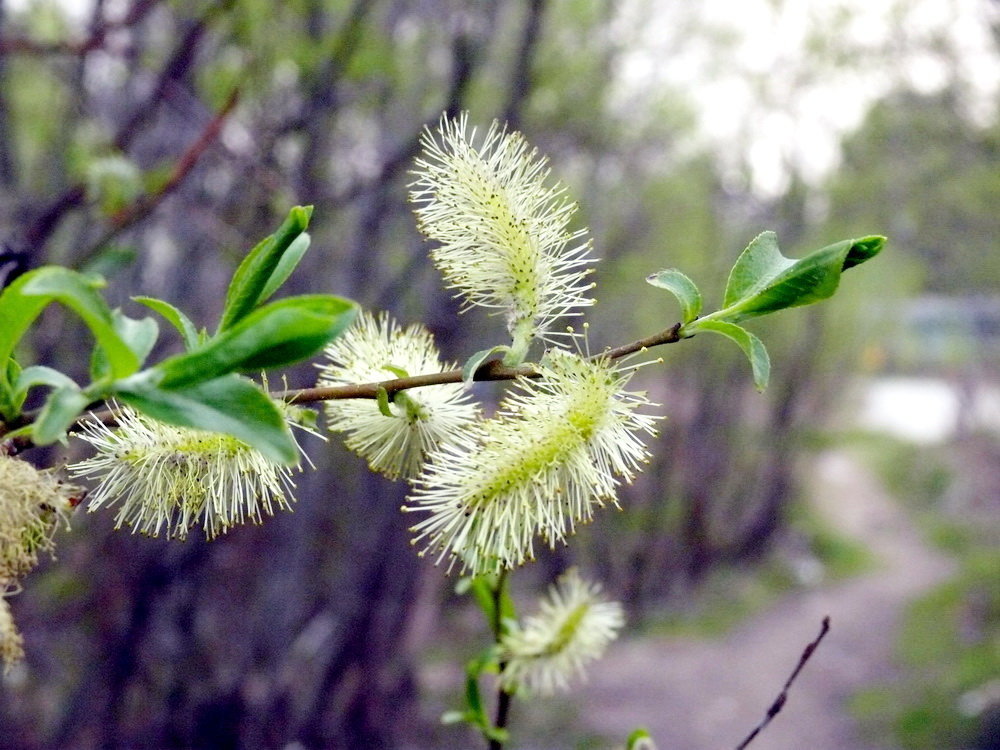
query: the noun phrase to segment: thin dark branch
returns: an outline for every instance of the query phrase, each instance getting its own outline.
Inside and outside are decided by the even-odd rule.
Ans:
[[[390,397],[397,392],[411,388],[462,382],[462,371],[458,369],[437,373],[432,373],[372,383],[293,390],[282,392],[275,395],[291,403],[305,403],[330,400],[360,398],[376,399],[381,388],[385,390]],[[681,325],[679,323],[652,336],[601,352],[597,357],[615,360],[646,349],[661,345],[675,343],[683,338],[680,333]],[[486,363],[477,369],[473,376],[473,381],[498,381],[537,376],[537,372],[531,364],[512,367],[505,366],[498,359]]]
[[[527,0],[527,16],[523,26],[518,52],[515,58],[516,63],[511,78],[507,101],[503,109],[502,120],[512,129],[518,129],[520,124],[520,115],[524,102],[533,86],[532,67],[541,35],[542,22],[547,0]]]
[[[198,137],[178,159],[166,181],[156,190],[139,197],[133,204],[122,209],[111,218],[111,226],[81,257],[75,265],[82,267],[107,244],[123,231],[146,218],[159,204],[183,182],[196,165],[206,150],[216,141],[225,121],[237,104],[239,96],[238,90],[234,90],[222,107],[211,119]]]
[[[158,110],[171,83],[181,79],[188,71],[193,61],[200,42],[208,26],[218,15],[231,9],[234,0],[220,0],[220,2],[211,4],[207,11],[191,25],[174,47],[170,56],[159,73],[156,83],[147,97],[119,127],[114,135],[113,142],[115,150],[125,153],[139,132]],[[32,221],[24,232],[25,246],[40,254],[45,243],[58,227],[67,214],[84,204],[87,192],[82,182],[66,187],[64,192],[56,198]]]
[[[505,569],[500,572],[496,587],[493,592],[493,621],[491,625],[496,645],[500,645],[504,633],[503,614],[503,604],[508,584],[508,578],[509,570]],[[497,704],[494,725],[495,729],[505,729],[508,723],[512,701],[512,693],[503,687],[498,680],[498,687]],[[503,741],[497,738],[491,738],[488,742],[488,750],[503,750]],[[507,664],[503,660],[498,666],[501,675]]]
[[[788,692],[800,673],[830,629],[830,616],[824,616],[820,631],[817,637],[806,646],[795,668],[785,683],[780,693],[768,709],[764,718],[736,748],[736,750],[744,750],[760,733],[782,709],[788,699]]]
[[[86,38],[78,40],[64,40],[48,42],[37,41],[29,38],[11,37],[0,40],[0,55],[13,54],[48,55],[70,55],[81,56],[100,48],[104,48],[109,33],[137,25],[161,0],[137,0],[125,15],[115,20],[104,20],[94,26]]]

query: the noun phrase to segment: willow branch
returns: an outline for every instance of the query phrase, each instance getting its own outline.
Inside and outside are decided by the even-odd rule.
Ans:
[[[407,389],[435,385],[459,383],[463,381],[462,370],[455,369],[437,373],[431,373],[370,383],[288,390],[272,394],[276,398],[298,404],[344,399],[375,399],[383,388],[390,397],[396,393]],[[681,327],[680,323],[649,337],[601,352],[594,357],[614,360],[660,345],[675,343],[684,338],[680,333]],[[537,377],[538,373],[534,366],[529,364],[515,367],[504,366],[498,359],[481,365],[473,374],[472,381],[502,381],[525,377]]]
[[[759,734],[783,708],[788,698],[788,692],[800,673],[830,629],[830,616],[825,616],[822,621],[821,629],[817,637],[806,646],[795,668],[785,683],[781,691],[767,711],[764,718],[736,748],[736,750],[744,750]]]
[[[270,394],[273,398],[296,404],[303,404],[342,399],[376,399],[383,388],[390,397],[399,392],[413,388],[464,382],[462,370],[455,369],[442,372],[421,374],[407,377],[368,383],[278,391]],[[678,323],[652,336],[613,348],[609,348],[594,356],[595,359],[616,360],[657,346],[675,343],[686,337],[681,334],[682,324]],[[503,365],[498,359],[484,363],[474,373],[471,379],[478,382],[487,381],[506,381],[522,378],[538,377],[539,373],[533,365],[528,364],[512,367]],[[0,424],[0,450],[12,455],[34,447],[30,440],[20,437],[15,440],[2,441],[3,432],[31,423],[38,412],[26,412],[14,423],[7,425]],[[117,419],[113,410],[104,408],[76,421],[69,431],[77,430],[84,419],[96,420],[106,424],[114,424]]]

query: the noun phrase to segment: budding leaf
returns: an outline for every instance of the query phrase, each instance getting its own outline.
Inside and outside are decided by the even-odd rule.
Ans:
[[[838,242],[813,252],[799,260],[787,258],[780,253],[774,232],[766,231],[757,236],[743,252],[731,270],[724,297],[724,308],[713,315],[716,319],[734,322],[792,307],[810,304],[830,297],[836,291],[843,271],[866,261],[878,254],[884,246],[885,237],[873,236]]]
[[[159,333],[159,328],[155,320],[151,318],[133,319],[126,316],[118,310],[112,312],[112,322],[114,328],[136,356],[140,365],[144,362],[155,344]],[[99,345],[94,348],[91,359],[91,378],[95,381],[112,375],[109,360],[103,349]]]
[[[647,276],[646,281],[651,285],[668,290],[676,297],[681,306],[682,312],[682,321],[685,325],[696,319],[702,310],[702,299],[699,289],[689,277],[676,269],[667,269]]]
[[[232,327],[190,352],[166,359],[153,368],[160,376],[159,387],[175,388],[209,380],[233,371],[252,372],[288,365],[313,355],[350,325],[356,315],[357,306],[349,300],[329,295],[307,295],[285,299],[262,307],[249,314]]]
[[[23,402],[31,388],[40,385],[46,385],[56,388],[80,389],[76,383],[68,376],[52,368],[44,366],[30,366],[21,371],[15,381],[14,391],[18,408]]]
[[[264,394],[254,383],[235,374],[231,374],[187,387],[168,389],[157,388],[148,378],[130,378],[115,384],[115,394],[117,398],[156,419],[175,425],[229,434],[241,440],[275,461],[290,465],[297,463],[298,453],[281,413],[268,395]]]
[[[24,274],[17,279],[0,294],[0,319],[4,324],[0,328],[0,362],[6,362],[13,353],[14,347],[40,313],[50,302],[57,301],[67,306],[79,315],[107,355],[109,368],[115,377],[123,377],[137,371],[140,360],[114,328],[111,310],[96,290],[103,284],[93,278],[62,267],[46,266]]]
[[[626,743],[626,750],[640,750],[646,748],[653,748],[652,737],[646,728],[638,728],[629,733]]]
[[[228,288],[219,331],[224,331],[235,325],[269,297],[285,281],[308,247],[309,239],[305,233],[312,211],[312,207],[295,206],[276,232],[263,240],[254,247],[238,267]]]
[[[462,376],[463,382],[467,385],[473,382],[476,371],[484,364],[491,359],[496,357],[505,355],[511,351],[511,347],[506,345],[499,345],[475,353],[465,362],[462,368]]]
[[[33,424],[32,435],[34,442],[39,445],[44,445],[52,443],[65,437],[66,432],[83,410],[87,407],[91,399],[73,382],[71,385],[63,385],[51,392],[37,418]]]
[[[688,331],[692,333],[706,331],[717,333],[730,339],[739,345],[749,359],[752,369],[755,386],[760,391],[764,391],[769,381],[770,369],[770,362],[768,354],[761,340],[754,334],[735,324],[717,320],[701,319]]]
[[[196,328],[190,319],[180,310],[173,305],[163,300],[145,296],[137,296],[130,299],[148,307],[158,313],[176,328],[182,335],[186,349],[190,350],[198,346],[200,342]]]

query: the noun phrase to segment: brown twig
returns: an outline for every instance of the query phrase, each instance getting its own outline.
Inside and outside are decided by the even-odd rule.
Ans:
[[[196,165],[204,153],[216,140],[226,120],[238,103],[239,91],[234,90],[220,109],[211,119],[198,137],[179,158],[165,182],[157,189],[140,197],[130,205],[123,208],[111,217],[111,226],[81,257],[76,265],[83,266],[118,234],[144,219],[171,193],[183,182]]]
[[[760,733],[782,709],[788,699],[788,692],[794,682],[819,645],[830,629],[830,616],[824,616],[820,631],[817,637],[806,646],[795,668],[785,683],[780,693],[768,709],[764,718],[736,748],[736,750],[744,750]]]
[[[78,40],[65,40],[44,42],[22,37],[11,37],[0,40],[0,54],[61,55],[81,56],[105,46],[106,40],[109,33],[137,25],[161,0],[138,0],[122,18],[114,20],[105,20],[95,26],[86,38]]]
[[[382,389],[390,396],[406,389],[463,382],[462,370],[456,369],[437,373],[430,373],[370,383],[288,390],[271,393],[273,397],[290,403],[301,404],[343,399],[376,399]],[[679,342],[684,337],[680,334],[682,324],[678,323],[652,336],[601,352],[594,357],[615,360],[652,347]],[[537,377],[538,371],[530,364],[513,367],[505,366],[498,359],[481,364],[471,379],[478,382],[511,380],[522,377]],[[15,444],[10,441],[2,442],[3,427],[0,423],[0,448],[15,454],[35,446],[30,441],[20,440]],[[91,414],[87,417],[112,425],[116,419],[112,410],[105,409]],[[17,423],[6,427],[17,427],[31,422],[36,414],[26,412]],[[70,429],[75,429],[80,423],[79,419]]]

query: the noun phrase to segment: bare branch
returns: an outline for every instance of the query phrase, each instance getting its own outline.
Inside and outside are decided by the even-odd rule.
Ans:
[[[222,107],[211,119],[198,137],[178,159],[166,181],[157,189],[140,197],[131,205],[123,208],[111,217],[111,227],[81,257],[76,263],[79,267],[84,266],[98,251],[123,231],[144,219],[172,192],[182,183],[194,168],[205,151],[216,141],[225,121],[237,104],[239,96],[238,90],[234,90]]]
[[[772,720],[782,709],[788,699],[788,692],[794,682],[819,645],[830,629],[830,616],[824,616],[820,631],[817,637],[806,646],[795,668],[785,683],[780,693],[768,709],[764,718],[736,748],[736,750],[744,750]]]

